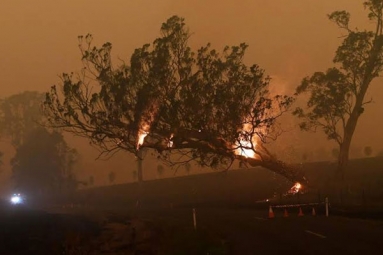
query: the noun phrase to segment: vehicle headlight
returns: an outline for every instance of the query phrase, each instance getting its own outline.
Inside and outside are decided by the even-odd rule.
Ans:
[[[10,202],[13,204],[19,204],[23,203],[23,199],[20,194],[15,194],[11,197]]]

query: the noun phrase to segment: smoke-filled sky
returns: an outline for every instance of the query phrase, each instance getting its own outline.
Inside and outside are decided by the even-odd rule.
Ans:
[[[152,41],[158,36],[161,23],[173,15],[183,16],[192,33],[191,44],[195,49],[211,41],[213,48],[221,49],[225,46],[246,42],[250,46],[245,60],[248,64],[257,63],[270,75],[274,78],[272,83],[275,90],[281,93],[291,92],[299,83],[302,78],[316,71],[323,71],[331,66],[334,52],[341,41],[342,32],[325,17],[334,10],[346,9],[352,13],[352,26],[364,28],[370,25],[362,5],[363,0],[243,0],[234,1],[226,0],[108,0],[69,0],[63,1],[41,0],[1,0],[0,5],[0,81],[1,87],[0,98],[28,90],[47,91],[51,85],[58,83],[58,74],[79,70],[81,65],[77,36],[92,33],[96,43],[100,44],[108,41],[113,44],[113,52],[117,64],[119,58],[127,61],[134,49]],[[382,150],[383,133],[377,122],[383,115],[383,93],[382,80],[378,79],[371,88],[368,97],[373,96],[374,103],[367,106],[358,126],[353,144],[354,150],[358,151],[365,146],[372,146],[374,151]],[[102,170],[109,166],[119,170],[134,161],[123,154],[108,162],[93,162],[96,152],[88,149],[86,144],[80,146],[86,150],[82,163],[87,172],[96,171],[96,183],[104,183],[97,178],[106,178],[108,171]],[[298,148],[309,148],[313,150],[321,150],[336,145],[323,142],[324,136],[290,132],[283,137],[281,147],[286,147],[288,142]],[[124,171],[125,180],[129,180],[132,176]]]

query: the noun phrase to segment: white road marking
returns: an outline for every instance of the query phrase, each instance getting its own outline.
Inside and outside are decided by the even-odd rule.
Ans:
[[[254,217],[255,219],[260,220],[267,220],[264,218],[258,217]]]
[[[307,230],[305,232],[316,236],[320,238],[326,238],[326,236],[320,234]]]

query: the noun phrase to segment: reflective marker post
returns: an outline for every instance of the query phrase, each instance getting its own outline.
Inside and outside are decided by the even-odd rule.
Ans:
[[[193,209],[193,219],[194,229],[195,231],[197,227],[196,218],[196,211],[194,207]]]
[[[329,215],[329,204],[328,197],[326,197],[325,202],[326,216],[327,218]]]

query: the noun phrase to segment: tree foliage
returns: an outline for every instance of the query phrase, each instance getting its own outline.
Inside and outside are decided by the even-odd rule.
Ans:
[[[17,148],[16,153],[11,162],[13,174],[12,175],[16,188],[30,194],[54,194],[72,190],[76,188],[77,184],[76,179],[72,171],[73,165],[76,161],[77,157],[77,152],[69,147],[65,142],[62,135],[56,132],[51,133],[43,128],[36,128],[29,133],[23,138],[24,142]]]
[[[373,151],[371,146],[366,146],[365,148],[364,146],[363,152],[364,150],[364,155],[368,157],[370,157],[371,156]]]
[[[333,60],[335,66],[324,72],[316,72],[310,77],[306,77],[297,88],[297,94],[307,93],[309,96],[306,109],[298,108],[293,113],[304,121],[299,126],[304,130],[315,130],[319,128],[326,134],[328,139],[336,141],[339,146],[339,169],[341,173],[348,162],[351,141],[359,119],[364,110],[365,105],[372,100],[365,100],[366,93],[372,81],[381,73],[383,66],[383,36],[382,32],[383,26],[382,20],[383,0],[370,0],[364,2],[364,6],[368,9],[368,18],[375,23],[375,30],[369,31],[352,30],[349,25],[350,15],[347,11],[336,11],[328,16],[330,20],[334,22],[347,33],[343,40],[342,44],[338,47]]]
[[[14,147],[17,147],[21,145],[26,134],[41,125],[40,123],[44,117],[41,111],[41,105],[44,99],[44,93],[41,93],[33,91],[24,91],[26,92],[19,93],[3,99],[0,102],[0,130],[2,134],[6,136],[11,138],[11,142]]]
[[[49,131],[42,126],[44,118],[41,109],[44,97],[44,93],[26,91],[22,93],[16,94],[1,100],[0,105],[0,128],[1,134],[5,137],[9,137],[11,144],[16,148],[16,153],[11,160],[12,172],[12,176],[15,186],[20,189],[29,193],[59,192],[76,188],[77,184],[75,177],[72,171],[73,166],[77,160],[77,152],[69,147],[66,143],[62,135],[54,131]]]
[[[113,184],[115,182],[116,176],[115,172],[114,171],[110,171],[108,175],[108,177],[110,184]]]
[[[4,153],[0,151],[0,174],[1,172],[1,167],[3,164],[3,157]]]
[[[158,166],[157,164],[157,170],[158,178],[161,178],[165,170],[163,165],[159,164]]]
[[[275,138],[279,131],[275,125],[279,116],[287,110],[293,101],[292,97],[279,95],[271,96],[268,89],[270,79],[258,65],[247,66],[243,61],[248,46],[243,43],[237,46],[226,47],[220,52],[212,48],[210,43],[194,51],[187,45],[190,35],[183,18],[173,16],[161,25],[161,36],[151,44],[146,44],[135,50],[130,59],[130,64],[123,63],[117,66],[112,65],[111,43],[106,43],[99,47],[92,46],[92,35],[79,36],[81,54],[84,67],[79,73],[65,73],[61,76],[62,84],[55,86],[47,93],[44,108],[51,125],[90,139],[91,143],[99,147],[104,155],[109,155],[121,149],[139,156],[139,151],[144,147],[157,152],[160,158],[171,165],[184,164],[194,159],[202,166],[217,167],[223,165],[227,168],[235,159],[246,160],[245,152],[251,151],[256,156],[246,159],[253,165],[261,165],[281,174],[292,180],[298,178],[296,172],[271,156],[263,145],[271,138]]]
[[[188,161],[184,166],[186,173],[189,175],[191,171],[191,165]]]
[[[331,151],[331,156],[335,158],[336,160],[339,156],[339,148],[333,148]]]
[[[89,186],[93,186],[94,184],[94,177],[92,174],[90,177],[89,175],[89,179],[88,182]]]

